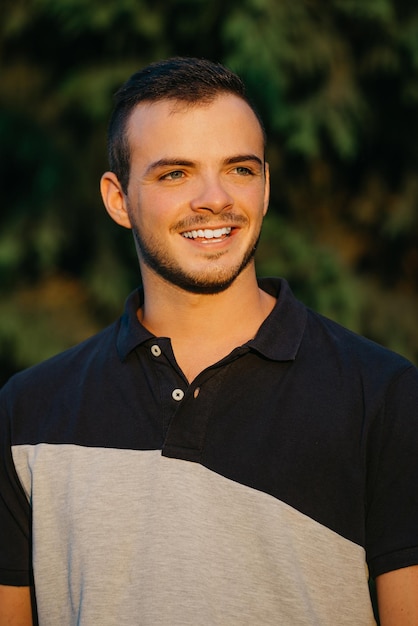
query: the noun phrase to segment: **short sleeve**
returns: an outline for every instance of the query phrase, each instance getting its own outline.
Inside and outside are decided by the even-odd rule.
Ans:
[[[367,495],[366,542],[367,557],[370,573],[373,578],[386,572],[418,564],[418,370],[413,365],[396,377],[386,391],[384,403],[369,433],[368,452],[368,476]]]
[[[31,548],[31,508],[18,477],[14,466],[12,454],[12,425],[6,402],[9,386],[7,385],[0,394],[0,584],[17,586],[32,585]]]

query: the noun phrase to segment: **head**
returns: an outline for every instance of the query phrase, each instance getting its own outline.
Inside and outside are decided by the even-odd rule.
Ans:
[[[265,158],[265,135],[259,117],[246,96],[243,84],[237,76],[222,66],[204,60],[177,58],[154,64],[132,76],[118,92],[109,130],[109,151],[111,170],[101,177],[101,193],[109,215],[120,225],[133,230],[144,287],[163,284],[197,294],[215,294],[227,289],[240,276],[243,282],[255,273],[253,260],[263,218],[267,210],[269,191],[269,173]]]
[[[108,154],[110,170],[115,173],[125,194],[128,188],[130,172],[130,148],[128,136],[128,124],[131,114],[138,104],[146,102],[151,103],[166,100],[176,101],[184,105],[209,104],[221,94],[233,94],[245,101],[255,113],[264,136],[264,128],[260,117],[247,95],[244,84],[238,76],[222,65],[203,59],[177,57],[154,63],[133,74],[117,92],[115,96],[115,106],[110,121],[108,135]]]

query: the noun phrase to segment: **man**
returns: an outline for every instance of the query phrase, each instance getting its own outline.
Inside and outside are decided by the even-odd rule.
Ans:
[[[197,59],[171,59],[138,71],[119,91],[109,130],[110,171],[103,175],[100,188],[107,211],[118,224],[133,230],[144,287],[129,296],[123,317],[96,337],[11,379],[1,393],[0,624],[31,624],[30,589],[34,585],[40,625],[272,625],[365,626],[375,623],[368,588],[368,570],[376,580],[382,626],[418,625],[418,414],[418,375],[411,363],[310,311],[294,298],[284,280],[256,280],[253,257],[269,198],[269,170],[264,158],[264,132],[239,78],[221,66]]]

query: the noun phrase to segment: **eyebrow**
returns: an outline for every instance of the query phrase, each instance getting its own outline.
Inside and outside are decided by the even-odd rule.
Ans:
[[[179,158],[162,158],[150,164],[146,170],[146,174],[149,174],[158,169],[164,167],[172,167],[170,166],[179,167],[194,167],[195,162]],[[243,155],[238,155],[224,159],[224,164],[227,165],[251,161],[263,166],[263,160],[254,154],[245,154]]]
[[[183,159],[174,159],[162,158],[152,163],[148,166],[146,170],[146,174],[152,173],[154,171],[162,167],[180,166],[187,167],[191,167],[195,164],[193,162]]]
[[[242,162],[246,162],[250,161],[255,162],[261,166],[263,166],[263,160],[256,155],[254,154],[247,154],[243,155],[239,155],[232,157],[229,158],[225,160],[225,164],[233,164]]]

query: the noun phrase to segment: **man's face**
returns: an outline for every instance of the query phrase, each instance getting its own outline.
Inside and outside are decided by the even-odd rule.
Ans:
[[[127,207],[137,246],[142,274],[150,280],[164,280],[184,290],[195,293],[217,293],[227,288],[241,272],[252,267],[254,254],[268,202],[268,173],[264,163],[264,143],[261,129],[254,113],[244,101],[232,94],[223,94],[209,104],[185,105],[176,101],[166,100],[154,103],[142,103],[134,109],[128,124],[128,135],[131,153],[131,169],[127,197]]]

